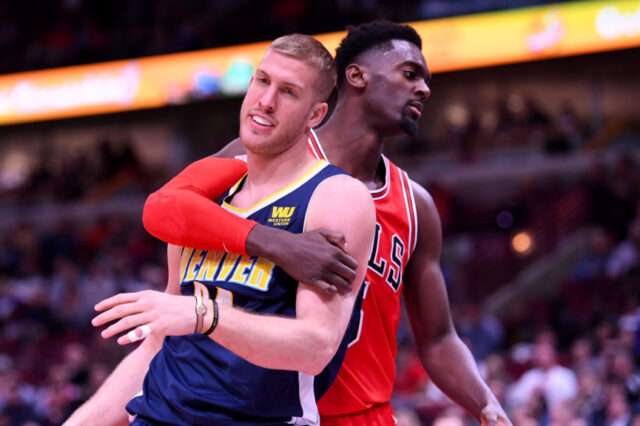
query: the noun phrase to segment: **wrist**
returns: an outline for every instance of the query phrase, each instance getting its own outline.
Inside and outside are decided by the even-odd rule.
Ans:
[[[275,262],[278,250],[273,250],[277,245],[272,243],[278,238],[279,232],[276,230],[267,226],[258,224],[252,228],[247,237],[245,245],[246,245],[246,251],[249,256],[261,256]]]
[[[218,322],[219,314],[219,308],[218,303],[213,299],[208,300],[209,306],[209,311],[205,317],[204,324],[205,330],[202,331],[202,334],[209,335],[214,331],[217,326]]]

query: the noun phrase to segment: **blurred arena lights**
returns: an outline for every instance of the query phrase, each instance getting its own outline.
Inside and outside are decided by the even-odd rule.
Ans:
[[[525,230],[517,233],[512,237],[511,242],[511,247],[517,254],[522,255],[526,255],[532,252],[535,246],[535,241],[533,236],[530,232]]]
[[[267,41],[247,44],[44,70],[0,75],[0,125],[154,108],[188,103],[204,99],[242,95],[247,89],[250,77],[268,45]],[[631,48],[640,47],[640,0],[620,0],[616,1],[575,1],[495,12],[488,12],[421,21],[411,23],[424,40],[438,40],[425,44],[423,51],[432,73],[444,72]],[[345,32],[335,32],[315,35],[330,51],[334,51]],[[462,107],[455,107],[446,114],[454,122],[465,122],[470,113]],[[521,98],[513,97],[508,102],[517,110],[525,106]]]
[[[512,213],[506,210],[502,210],[504,211],[499,212],[496,217],[496,223],[499,227],[503,229],[507,229],[511,227],[513,225],[514,219]]]

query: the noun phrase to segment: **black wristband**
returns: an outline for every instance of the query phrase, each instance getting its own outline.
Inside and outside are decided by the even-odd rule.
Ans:
[[[213,311],[211,324],[207,330],[203,332],[203,334],[208,335],[213,332],[217,325],[218,321],[219,312],[218,311],[218,303],[214,300],[212,300]]]

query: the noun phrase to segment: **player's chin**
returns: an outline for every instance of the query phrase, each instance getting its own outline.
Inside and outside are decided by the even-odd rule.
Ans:
[[[419,124],[416,120],[408,116],[403,116],[400,123],[400,127],[404,133],[410,136],[414,136],[418,133],[419,129]]]

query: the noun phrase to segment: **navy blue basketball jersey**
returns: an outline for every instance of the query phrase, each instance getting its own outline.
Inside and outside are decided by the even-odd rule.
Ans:
[[[184,336],[170,336],[165,338],[162,348],[152,361],[143,385],[143,391],[129,402],[127,410],[138,417],[141,424],[148,423],[204,425],[252,425],[293,424],[314,425],[320,423],[316,402],[326,391],[335,378],[344,358],[349,339],[357,331],[363,292],[361,288],[344,338],[335,356],[321,374],[313,376],[300,372],[262,368],[246,361],[204,335],[196,333]],[[183,248],[179,271],[182,295],[193,295],[195,286],[205,285],[210,294],[218,303],[235,306],[249,311],[289,317],[296,317],[297,282],[276,265],[265,258],[242,256],[229,253]],[[303,232],[308,204],[317,186],[326,178],[346,173],[324,161],[320,161],[296,182],[262,201],[248,210],[241,210],[228,203],[244,182],[244,178],[218,201],[224,208],[240,216],[254,220],[264,225],[297,233]]]

